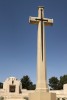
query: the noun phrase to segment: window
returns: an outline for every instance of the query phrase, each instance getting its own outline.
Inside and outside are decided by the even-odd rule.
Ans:
[[[57,98],[57,100],[60,100],[60,98]]]
[[[15,90],[16,86],[14,85],[10,85],[9,88],[9,92],[15,92]]]
[[[65,98],[62,98],[62,100],[65,100]]]

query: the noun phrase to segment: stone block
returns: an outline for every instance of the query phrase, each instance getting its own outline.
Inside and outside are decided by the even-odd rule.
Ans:
[[[33,93],[29,93],[29,100],[56,100],[56,94],[55,93],[51,93],[42,91],[34,91]]]

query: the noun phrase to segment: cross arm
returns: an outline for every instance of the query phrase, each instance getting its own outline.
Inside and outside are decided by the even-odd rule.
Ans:
[[[43,18],[44,22],[44,23],[46,26],[53,25],[53,19],[45,18]]]
[[[39,18],[37,17],[31,17],[30,15],[29,19],[29,23],[34,24],[38,24],[39,21],[35,19]]]

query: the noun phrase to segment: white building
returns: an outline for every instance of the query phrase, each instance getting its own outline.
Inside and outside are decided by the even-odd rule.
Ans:
[[[57,100],[67,100],[67,84],[64,84],[63,89],[64,90],[52,90],[49,92],[56,93],[56,96]]]
[[[31,90],[22,89],[22,85],[20,81],[21,80],[19,80],[14,77],[10,77],[8,78],[7,78],[3,84],[3,89],[0,89],[0,100],[4,100],[2,99],[7,100],[29,100],[28,97],[29,99],[28,95],[30,92],[34,92],[35,91]],[[52,90],[49,92],[56,93],[57,100],[67,100],[67,84],[66,84],[63,86],[63,90],[53,90],[52,92]]]
[[[28,99],[28,96],[29,92],[34,92],[32,91],[27,91],[26,89],[22,89],[22,85],[20,81],[21,80],[19,80],[14,77],[11,77],[7,78],[3,84],[3,89],[0,89],[0,100],[3,100],[4,97],[4,100],[16,100],[14,99],[19,100],[24,100]]]

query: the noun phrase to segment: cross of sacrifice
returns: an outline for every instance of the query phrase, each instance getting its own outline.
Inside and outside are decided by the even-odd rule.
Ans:
[[[31,17],[30,15],[29,22],[32,24],[40,24],[37,26],[41,26],[39,27],[38,28],[38,29],[41,34],[41,45],[42,57],[42,61],[43,59],[43,45],[44,39],[43,41],[44,37],[43,38],[44,34],[44,26],[52,25],[53,23],[53,19],[45,18],[44,17],[44,7],[40,6],[37,8],[39,8],[38,13],[38,17]]]

